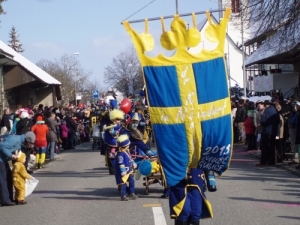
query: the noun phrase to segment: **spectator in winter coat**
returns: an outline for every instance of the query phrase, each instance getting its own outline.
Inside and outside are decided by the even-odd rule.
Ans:
[[[15,114],[13,125],[11,132],[11,134],[16,134],[16,126],[19,121],[20,120],[19,115],[20,114],[16,113]]]
[[[17,155],[13,154],[17,149],[30,148],[35,141],[35,136],[33,132],[28,132],[24,135],[5,135],[0,137],[0,190],[1,206],[10,206],[15,205],[13,202],[13,197],[12,176],[11,171],[7,162],[12,159],[16,159]]]
[[[244,123],[245,130],[247,143],[247,149],[250,150],[254,150],[255,148],[255,127],[253,123],[253,112],[252,110],[248,110],[248,115],[245,122]]]
[[[33,125],[32,119],[30,117],[27,111],[22,111],[20,115],[20,120],[17,122],[16,127],[16,134],[19,135],[24,134],[32,130],[31,129],[31,128]],[[28,168],[28,162],[30,161],[30,157],[31,151],[34,149],[30,148],[23,148],[22,152],[23,151],[25,153],[26,157],[25,167]]]
[[[261,124],[261,115],[263,114],[265,107],[262,101],[258,100],[256,103],[256,109],[254,111],[253,117],[253,121],[255,128],[256,144],[257,150],[260,150],[261,138],[262,127]]]
[[[24,111],[22,111],[20,115],[20,119],[16,126],[16,134],[19,135],[24,134],[29,131],[31,130],[31,128],[33,125],[31,118],[29,116],[28,112]]]
[[[235,126],[234,125],[234,121],[236,116],[237,106],[235,102],[233,100],[231,103],[231,114],[233,125],[232,123],[233,127],[234,143],[238,143],[239,141],[239,132],[237,127]]]
[[[281,107],[280,103],[276,102],[275,101],[274,105],[277,110],[279,113],[280,118],[280,122],[278,126],[278,131],[275,142],[276,154],[276,162],[281,163],[283,162],[284,153],[283,150],[283,143],[284,125],[284,119],[282,115],[281,114]]]
[[[75,137],[77,129],[77,126],[75,122],[72,118],[71,112],[66,112],[66,116],[65,119],[67,126],[69,130],[68,137],[68,144],[67,149],[75,149]]]
[[[11,130],[11,126],[9,114],[9,109],[4,109],[4,113],[2,117],[0,127],[1,125],[1,135],[7,134],[10,133]],[[3,130],[3,134],[2,132]]]
[[[297,111],[294,116],[294,117],[298,117],[294,120],[296,120],[296,136],[295,145],[297,146],[297,150],[299,155],[300,151],[299,152],[300,148],[300,102],[297,102],[296,105]],[[300,169],[300,161],[299,164],[296,168],[296,169]]]
[[[239,132],[240,142],[245,143],[245,137],[243,136],[244,132],[244,123],[246,119],[247,115],[247,112],[244,103],[244,99],[239,99],[238,103],[238,107],[236,111],[236,115],[235,117],[234,124],[237,128],[238,127]]]
[[[17,156],[12,153],[16,150],[13,148],[8,149],[6,148],[2,148],[2,145],[0,148],[0,192],[1,190],[0,200],[1,206],[11,206],[15,205],[13,202],[13,195],[12,180],[11,171],[7,162],[8,161],[12,159],[16,159]],[[1,140],[0,144],[2,144],[3,138],[1,138]],[[24,137],[22,137],[22,140],[24,140]],[[8,135],[11,136],[13,135]]]
[[[58,140],[58,136],[57,131],[59,125],[60,127],[61,123],[60,118],[56,116],[57,115],[53,112],[48,112],[47,114],[46,112],[45,124],[48,126],[49,130],[47,137],[48,143],[48,150],[50,157],[50,161],[54,160],[54,152],[56,148],[56,144]]]
[[[68,142],[67,143],[68,139],[68,134],[69,130],[67,126],[66,121],[63,120],[61,123],[60,129],[60,133],[62,141],[62,146],[64,150],[66,149]]]
[[[90,133],[91,129],[89,123],[89,121],[86,121],[84,127],[85,137],[84,141],[87,142],[91,141],[90,140]]]
[[[262,166],[269,165],[273,166],[276,165],[275,154],[275,140],[278,133],[278,126],[280,122],[280,119],[278,111],[270,101],[265,101],[264,104],[266,108],[265,109],[263,115],[262,113],[261,122],[263,129],[262,129],[261,150],[261,156],[260,163],[256,165],[258,166]]]

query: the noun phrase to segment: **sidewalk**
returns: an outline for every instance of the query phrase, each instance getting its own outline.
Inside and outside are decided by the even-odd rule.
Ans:
[[[261,151],[259,150],[252,150],[248,151],[246,150],[247,148],[245,144],[241,144],[235,143],[233,149],[233,153],[236,151],[242,151],[246,152],[246,155],[248,155],[251,157],[255,158],[260,159]],[[289,160],[286,160],[282,162],[284,163],[277,163],[276,167],[284,169],[298,176],[300,176],[300,169],[298,169],[294,168],[300,164],[289,164],[293,161]]]

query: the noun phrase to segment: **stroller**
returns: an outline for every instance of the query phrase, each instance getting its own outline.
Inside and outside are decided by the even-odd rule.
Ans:
[[[140,179],[142,175],[144,176],[143,180],[146,181],[142,184],[145,186],[146,190],[146,194],[149,194],[149,187],[150,185],[158,183],[164,187],[166,187],[166,183],[162,168],[159,162],[159,160],[157,156],[157,151],[155,150],[151,150],[147,151],[147,155],[134,147],[134,149],[131,149],[131,153],[135,163],[137,164],[137,167],[135,173],[135,179],[138,180]]]
[[[100,149],[101,147],[101,136],[100,127],[99,129],[100,124],[99,123],[95,123],[92,130],[92,138],[93,140],[92,145],[92,149],[95,150],[96,148]]]

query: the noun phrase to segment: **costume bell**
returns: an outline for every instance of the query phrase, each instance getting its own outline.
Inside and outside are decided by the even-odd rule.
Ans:
[[[133,173],[136,166],[134,162],[131,158],[129,150],[129,146],[130,142],[127,135],[126,134],[118,137],[117,141],[119,146],[116,158],[117,158],[116,165],[116,179],[117,183],[120,187],[121,200],[123,201],[127,201],[129,196],[129,198],[134,200],[138,198],[137,197],[134,192],[135,184]],[[127,182],[129,186],[128,190],[128,198],[127,196]]]
[[[124,113],[120,110],[115,109],[109,112],[110,122],[103,127],[104,133],[104,142],[108,145],[105,157],[106,159],[106,165],[108,166],[109,170],[109,174],[113,175],[115,172],[115,160],[117,144],[117,137],[119,136],[119,132],[121,128],[121,126],[120,121],[124,119]]]

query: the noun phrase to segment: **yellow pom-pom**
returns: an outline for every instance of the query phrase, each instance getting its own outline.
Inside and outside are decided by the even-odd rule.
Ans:
[[[116,109],[109,112],[110,121],[111,119],[112,121],[117,119],[122,120],[124,119],[124,112],[120,110]]]

